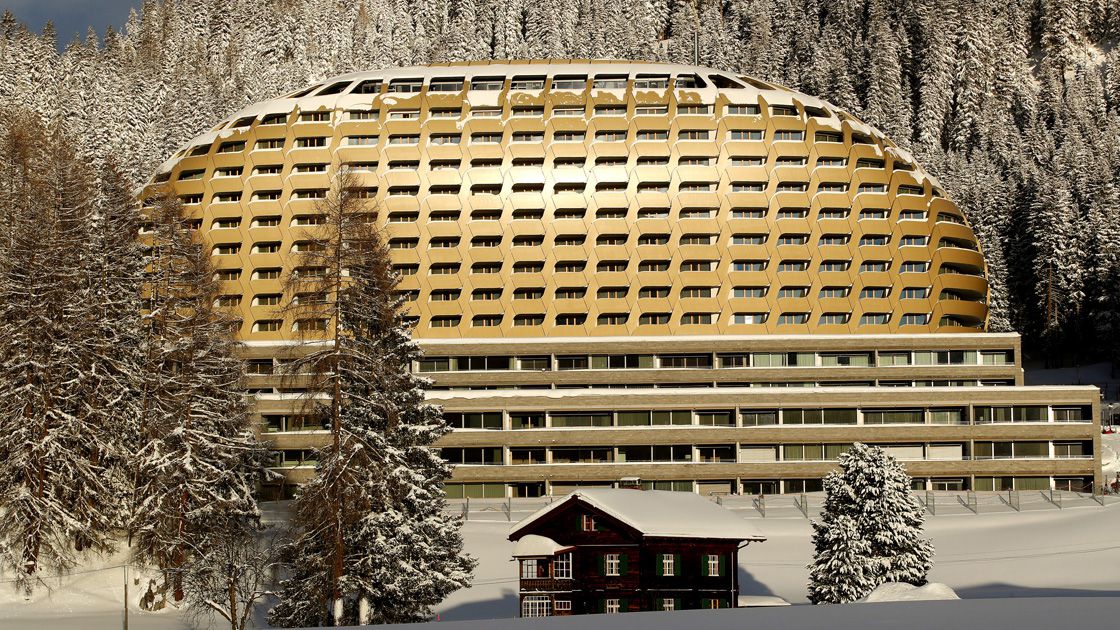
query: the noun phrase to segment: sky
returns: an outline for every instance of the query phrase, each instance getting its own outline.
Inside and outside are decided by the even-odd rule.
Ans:
[[[5,10],[11,11],[19,22],[26,24],[33,31],[40,32],[47,21],[53,21],[58,32],[59,46],[64,47],[76,34],[83,38],[88,28],[92,26],[100,37],[110,24],[119,30],[126,22],[131,8],[140,5],[143,0],[0,0],[0,14]]]

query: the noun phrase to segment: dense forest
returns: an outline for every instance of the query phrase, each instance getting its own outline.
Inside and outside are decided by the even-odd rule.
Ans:
[[[182,143],[240,107],[345,71],[463,59],[575,57],[672,60],[743,72],[824,98],[874,124],[917,155],[967,213],[986,250],[992,287],[990,329],[1021,331],[1028,352],[1052,365],[1120,357],[1120,49],[1120,0],[352,0],[148,0],[120,32],[92,33],[59,52],[52,29],[32,34],[6,14],[0,26],[0,103],[25,105],[80,137],[78,150],[96,166],[111,154],[119,155],[128,177],[137,184]]]

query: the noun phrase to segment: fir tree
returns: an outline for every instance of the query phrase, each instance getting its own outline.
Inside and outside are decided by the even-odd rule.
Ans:
[[[140,435],[142,445],[136,456],[134,505],[130,527],[135,543],[135,560],[161,568],[176,601],[184,599],[182,572],[192,554],[207,550],[218,529],[235,522],[249,529],[260,518],[252,491],[261,472],[265,454],[250,428],[247,402],[241,392],[243,363],[236,357],[232,329],[238,322],[219,306],[220,285],[188,217],[175,197],[161,191],[145,200],[145,218],[152,229],[145,287],[145,364]]]
[[[329,401],[316,406],[331,428],[331,444],[319,453],[315,478],[303,487],[295,502],[294,539],[282,550],[291,574],[281,585],[280,601],[268,616],[271,624],[289,627],[316,625],[416,621],[426,619],[430,607],[452,592],[468,584],[474,562],[463,554],[458,520],[444,515],[443,482],[451,472],[430,445],[448,430],[438,409],[424,402],[423,382],[408,371],[412,362],[420,357],[404,320],[387,249],[373,225],[373,212],[362,203],[357,176],[342,172],[329,196],[319,207],[325,222],[305,235],[307,247],[285,285],[292,302],[288,308],[298,330],[309,332],[313,342],[299,361],[297,371],[318,373],[320,382],[312,389],[324,393]]]
[[[933,547],[928,539],[923,538],[924,508],[910,492],[910,479],[903,466],[879,448],[857,443],[839,458],[840,470],[829,473],[824,482],[826,497],[820,520],[813,522],[814,561],[810,566],[809,599],[814,603],[845,603],[861,599],[884,582],[904,582],[920,586],[925,584],[927,575],[932,566]]]

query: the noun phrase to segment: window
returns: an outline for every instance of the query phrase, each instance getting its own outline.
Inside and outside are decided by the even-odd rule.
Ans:
[[[678,140],[707,140],[711,138],[711,130],[680,130],[678,133]]]
[[[597,526],[596,519],[594,515],[584,514],[581,518],[581,527],[582,531],[597,531]]]
[[[676,610],[676,600],[672,598],[662,598],[662,611],[672,611]]]
[[[675,567],[675,560],[676,556],[673,554],[661,554],[661,575],[666,576],[676,576]]]
[[[621,576],[621,555],[618,553],[609,553],[604,555],[604,561],[605,575],[609,577],[617,576]],[[617,604],[618,600],[613,600],[616,604],[616,610],[612,612],[617,612]]]
[[[583,325],[586,320],[586,314],[580,314],[558,314],[556,317],[556,325],[561,326],[572,326]]]
[[[258,320],[254,323],[253,328],[254,332],[272,332],[279,331],[281,326],[282,321],[277,319],[272,319],[268,320]]]
[[[526,595],[522,601],[521,616],[526,618],[535,617],[546,617],[551,616],[551,597],[542,595]],[[568,602],[570,610],[570,602]]]
[[[605,613],[612,614],[618,614],[620,611],[620,599],[614,598],[606,599],[604,605],[604,609]]]
[[[738,261],[734,261],[732,265],[732,270],[745,272],[750,271],[763,271],[766,267],[768,261],[762,260],[742,260]]]
[[[565,553],[556,557],[553,563],[553,577],[557,579],[572,579],[573,575],[572,570],[572,553]],[[559,604],[563,602],[557,602],[557,607],[559,610]],[[570,606],[570,602],[566,602]]]
[[[717,554],[706,554],[706,570],[705,575],[711,577],[719,577],[721,574],[721,556]]]
[[[731,133],[730,140],[763,140],[763,130],[731,130],[730,135]]]
[[[808,319],[808,313],[781,313],[777,321],[778,325],[790,325],[805,324]]]
[[[760,115],[760,107],[756,104],[729,104],[726,108],[726,115]]]
[[[663,325],[668,324],[671,315],[667,313],[644,313],[640,315],[639,324],[644,325]]]

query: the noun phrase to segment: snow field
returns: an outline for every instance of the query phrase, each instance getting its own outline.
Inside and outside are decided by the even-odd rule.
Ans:
[[[949,586],[963,599],[1120,595],[1120,541],[1116,535],[1120,519],[1120,503],[1109,503],[1107,507],[1053,508],[1009,512],[972,514],[967,512],[927,518],[926,531],[937,548],[930,580]],[[0,627],[4,630],[96,630],[121,628],[121,569],[97,570],[120,565],[120,555],[104,561],[86,563],[72,578],[50,581],[53,592],[44,589],[27,602],[7,584],[0,582]],[[491,619],[517,616],[517,570],[510,557],[514,544],[505,539],[512,525],[497,513],[489,520],[469,520],[464,527],[465,549],[479,560],[472,587],[454,593],[434,610],[441,620]],[[810,522],[793,509],[788,516],[759,518],[756,513],[741,512],[769,540],[751,544],[740,552],[741,593],[751,596],[778,596],[796,604],[806,603],[807,565],[811,559]],[[147,613],[131,607],[130,630],[175,630],[188,628],[182,612]],[[130,581],[130,593],[135,601],[140,588]]]

